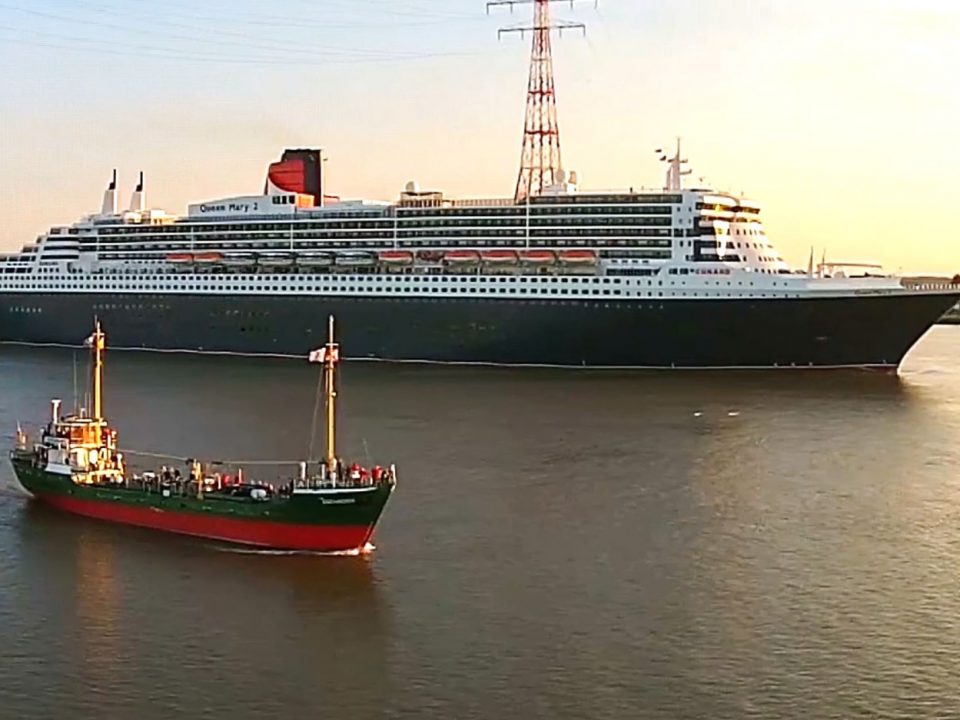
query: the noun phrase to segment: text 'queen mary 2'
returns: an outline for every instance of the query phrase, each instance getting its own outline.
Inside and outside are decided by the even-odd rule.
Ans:
[[[528,200],[453,200],[410,183],[396,202],[347,201],[325,195],[319,150],[289,150],[270,169],[263,194],[191,204],[185,217],[175,217],[146,207],[142,175],[128,210],[119,211],[115,173],[100,211],[68,227],[56,227],[17,254],[0,257],[0,341],[70,345],[95,315],[111,327],[115,347],[302,356],[324,338],[326,317],[337,315],[352,358],[554,366],[682,368],[896,368],[909,348],[960,298],[958,287],[913,287],[861,265],[857,270],[822,264],[799,272],[790,270],[768,239],[756,204],[726,192],[681,188],[680,153],[673,159],[663,191],[580,192],[573,174]]]

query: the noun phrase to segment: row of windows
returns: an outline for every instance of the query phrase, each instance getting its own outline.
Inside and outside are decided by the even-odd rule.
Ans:
[[[737,255],[719,255],[712,253],[707,253],[692,257],[694,262],[739,262],[746,260]]]
[[[522,216],[495,220],[460,220],[438,219],[399,223],[398,226],[401,230],[415,228],[453,228],[498,226],[521,227],[531,226],[536,227],[564,227],[582,225],[605,225],[668,226],[672,224],[672,217],[668,212],[665,216],[661,215],[651,216],[635,215],[592,217],[579,214],[575,217],[533,217],[527,218]]]
[[[512,285],[602,286],[623,284],[622,276],[654,276],[660,271],[655,268],[637,268],[611,271],[610,275],[602,277],[595,276],[567,277],[545,276],[504,276],[480,278],[476,276],[414,275],[394,275],[378,278],[378,282],[366,284],[366,289],[374,289],[378,286],[429,285],[452,287],[460,285],[481,286],[475,289],[483,290],[492,287]],[[199,278],[179,279],[167,287],[159,285],[155,280],[145,279],[138,281],[108,278],[100,283],[63,282],[59,284],[45,283],[41,286],[83,290],[99,284],[111,288],[153,290],[176,289],[221,289],[244,290],[244,285],[237,285],[240,277],[220,277],[216,278],[205,278],[208,282],[199,282]],[[246,287],[261,289],[266,285],[280,289],[311,289],[330,287],[352,286],[362,280],[355,276],[340,277],[331,276],[315,279],[246,276],[255,283]],[[670,268],[669,275],[710,274],[709,269]],[[725,272],[729,273],[729,268],[720,268]],[[15,287],[26,287],[24,283]]]
[[[323,231],[329,229],[348,229],[355,230],[388,228],[395,224],[442,225],[452,226],[525,223],[527,218],[525,206],[502,208],[457,208],[451,209],[401,210],[395,218],[386,211],[342,214],[312,220],[286,219],[282,222],[250,222],[246,220],[205,222],[189,221],[171,223],[142,225],[125,223],[98,224],[99,234],[111,236],[121,234],[166,236],[170,234],[242,231],[251,233],[303,231]],[[549,222],[562,223],[576,221],[572,216],[593,215],[626,216],[669,216],[673,212],[671,206],[641,205],[619,205],[610,207],[599,206],[587,207],[530,207],[530,222]],[[69,228],[69,234],[78,235],[80,228]]]
[[[580,277],[534,276],[502,276],[492,277],[429,275],[418,274],[414,275],[392,275],[378,279],[377,285],[396,283],[413,284],[421,283],[450,286],[460,284],[497,286],[503,284],[535,284],[580,285],[589,284],[598,285],[621,284],[622,280],[611,277],[586,276]],[[149,279],[138,280],[108,278],[98,284],[112,288],[133,289],[186,289],[205,288],[242,290],[244,286],[230,285],[239,281],[239,277],[204,278],[207,282],[200,283],[198,278],[182,279],[166,288]],[[329,285],[350,284],[362,281],[355,276],[341,277],[327,275],[321,278],[308,280],[301,277],[292,278],[245,276],[257,283],[249,287],[261,288],[263,283],[280,287],[289,287],[295,289],[325,287]],[[99,283],[83,283],[75,281],[62,283],[43,283],[42,287],[50,287],[74,289],[84,289]],[[23,283],[14,287],[26,287]]]
[[[679,204],[682,200],[682,196],[678,194],[638,194],[634,193],[626,194],[621,193],[604,195],[594,194],[575,194],[558,198],[547,196],[531,198],[531,204],[541,205],[545,204],[558,203],[581,205],[590,204],[625,204],[638,202],[664,204]]]
[[[355,239],[347,241],[337,240],[312,241],[308,240],[297,240],[292,242],[288,239],[268,242],[242,242],[209,238],[192,242],[186,240],[176,243],[150,244],[136,243],[101,243],[90,249],[101,252],[125,250],[166,251],[181,252],[228,249],[251,251],[256,250],[324,249],[389,248],[393,246],[394,238],[391,233],[389,238],[359,240]]]
[[[529,218],[530,222],[545,222],[568,223],[581,218],[593,222],[602,222],[601,217],[614,222],[624,216],[642,218],[646,216],[660,217],[672,215],[673,209],[669,206],[628,206],[606,207],[598,206],[578,208],[531,208],[529,215],[524,211],[505,213],[499,213],[489,219],[472,212],[454,213],[450,212],[424,211],[399,215],[397,220],[401,224],[420,224],[427,225],[439,223],[453,226],[498,224],[524,222]]]
[[[393,227],[395,223],[391,219],[378,222],[331,222],[320,224],[311,223],[257,224],[222,224],[190,225],[179,223],[174,225],[141,227],[136,225],[128,225],[101,229],[98,234],[104,236],[130,235],[141,239],[147,236],[155,236],[162,238],[171,235],[195,235],[202,236],[214,233],[239,233],[245,236],[282,233],[287,236],[292,232],[325,232],[329,230],[351,230],[357,232],[367,230],[388,229]],[[89,238],[83,237],[81,243]]]
[[[612,296],[629,296],[630,292],[615,288],[607,288],[591,290],[573,288],[535,287],[501,288],[487,290],[488,295],[542,296],[551,295],[607,297]],[[636,297],[664,297],[664,293],[672,297],[716,297],[727,294],[720,288],[721,284],[718,280],[716,290],[687,288],[649,289],[636,291]],[[102,303],[94,306],[95,310],[102,312],[111,310],[168,312],[170,307],[165,305],[146,305],[134,303]],[[456,288],[442,288],[431,286],[408,288],[396,288],[396,290],[405,290],[428,295],[443,295],[470,294],[474,289]],[[39,314],[43,312],[42,308],[34,306],[11,306],[6,310],[12,314]],[[363,292],[363,288],[355,288],[351,286],[323,287],[324,292],[343,292],[348,293]],[[758,293],[750,291],[749,297],[768,297],[766,293]],[[769,297],[784,297],[783,291],[772,291]],[[177,289],[182,291],[199,290],[203,289],[185,286]],[[725,286],[732,286],[732,282],[727,281]],[[739,281],[738,286],[742,287],[744,283]],[[223,315],[230,314],[226,310]],[[255,288],[261,291],[265,288]]]
[[[614,269],[609,271],[609,275],[620,276],[639,276],[646,277],[658,274],[659,270],[655,269],[641,268],[628,268],[626,269]]]
[[[624,218],[607,219],[581,218],[566,220],[555,220],[531,219],[529,225],[522,220],[491,223],[465,223],[437,222],[402,225],[398,227],[384,226],[338,231],[334,229],[315,230],[302,228],[280,232],[253,231],[229,232],[230,228],[217,228],[203,231],[176,233],[182,241],[227,240],[243,241],[316,238],[321,239],[337,238],[352,239],[360,235],[365,238],[388,238],[397,235],[404,237],[451,232],[455,235],[473,236],[523,233],[527,227],[534,229],[554,229],[555,233],[568,228],[577,228],[571,232],[582,233],[580,226],[596,229],[596,233],[611,232],[605,226],[613,226],[627,230],[634,228],[668,227],[672,225],[672,218]],[[142,243],[146,240],[164,241],[169,235],[162,235],[155,238],[124,230],[112,233],[103,233],[100,238],[93,236],[83,238],[79,246],[86,247],[102,242],[119,243]],[[509,230],[493,229],[508,226]]]

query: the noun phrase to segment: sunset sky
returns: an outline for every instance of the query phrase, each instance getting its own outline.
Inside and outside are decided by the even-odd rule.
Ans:
[[[149,204],[179,213],[190,202],[262,190],[265,167],[287,146],[323,146],[329,155],[329,190],[343,196],[393,200],[408,179],[459,196],[506,196],[512,194],[519,157],[530,36],[497,38],[497,28],[529,20],[530,6],[486,12],[483,0],[80,0],[0,0],[0,250],[16,249],[53,224],[69,223],[97,208],[112,167],[119,167],[125,204],[138,170],[147,172]],[[652,151],[681,134],[697,180],[759,200],[772,239],[791,265],[805,266],[811,245],[835,260],[876,260],[893,272],[960,272],[960,246],[955,237],[955,169],[960,160],[960,0],[601,0],[598,9],[589,1],[554,6],[555,17],[586,22],[587,38],[570,32],[554,42],[564,165],[578,172],[586,189],[660,185],[663,174]]]

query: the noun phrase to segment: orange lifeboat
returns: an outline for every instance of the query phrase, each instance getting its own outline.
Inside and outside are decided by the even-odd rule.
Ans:
[[[517,252],[512,250],[497,250],[493,251],[485,251],[481,253],[481,257],[484,262],[489,264],[504,265],[512,265],[517,263],[518,259]]]
[[[480,254],[476,251],[452,251],[444,253],[444,259],[447,263],[459,265],[479,263],[480,259]]]
[[[222,255],[219,253],[199,253],[194,258],[197,263],[219,263],[222,259]]]
[[[416,257],[418,261],[428,263],[439,262],[443,260],[444,254],[442,251],[429,251],[423,250],[417,252]]]
[[[595,265],[598,259],[595,251],[589,250],[568,250],[560,252],[560,259],[563,264],[572,265]]]
[[[542,266],[545,265],[553,265],[556,261],[556,256],[553,251],[545,250],[532,250],[520,252],[521,259],[525,264]]]
[[[181,253],[177,254],[172,254],[167,256],[166,259],[169,262],[179,264],[192,263],[194,259],[193,255],[188,253]]]
[[[414,253],[409,251],[383,251],[378,254],[379,262],[390,265],[409,265],[413,263],[414,259]]]

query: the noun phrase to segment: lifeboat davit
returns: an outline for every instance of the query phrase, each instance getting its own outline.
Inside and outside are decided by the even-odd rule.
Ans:
[[[444,254],[444,259],[446,263],[459,265],[470,264],[474,264],[480,262],[480,254],[475,251],[451,251]]]
[[[510,250],[498,250],[494,251],[485,251],[481,253],[481,257],[484,262],[489,264],[504,265],[512,265],[518,263],[518,256],[516,251]]]
[[[222,263],[226,266],[243,268],[252,267],[255,262],[253,257],[249,255],[239,254],[224,256]]]
[[[194,258],[197,263],[201,263],[208,264],[221,262],[223,256],[219,253],[197,253]]]
[[[521,251],[520,256],[524,264],[541,266],[548,265],[553,265],[556,261],[556,254],[552,251],[542,250]]]
[[[305,253],[297,257],[297,265],[304,267],[328,267],[333,264],[333,258],[329,253]]]
[[[414,261],[414,256],[413,252],[407,251],[383,251],[379,253],[379,259],[381,263],[389,265],[411,265]]]
[[[367,252],[345,252],[336,254],[336,266],[347,267],[367,267],[375,264],[375,256]]]
[[[568,250],[560,252],[559,256],[562,263],[568,265],[594,265],[598,262],[597,252],[590,250]]]
[[[181,253],[177,254],[172,254],[167,256],[166,260],[172,263],[181,264],[192,263],[194,259],[193,255],[188,253]]]
[[[283,268],[293,266],[293,258],[285,254],[279,253],[281,254],[264,254],[259,257],[258,262],[260,266],[270,268]]]
[[[441,251],[418,251],[416,255],[417,260],[421,262],[430,263],[441,262],[444,258],[444,253]]]

